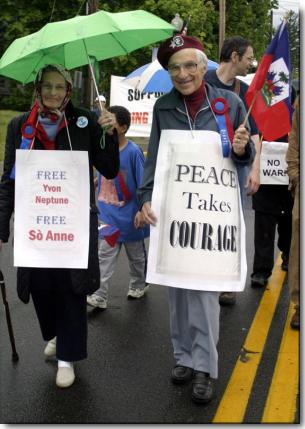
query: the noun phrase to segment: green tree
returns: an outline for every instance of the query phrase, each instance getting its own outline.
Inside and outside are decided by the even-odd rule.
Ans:
[[[289,37],[290,53],[292,72],[293,78],[297,79],[299,78],[300,62],[300,37],[299,18],[299,14],[291,10],[285,14],[285,18],[287,22],[288,33]]]
[[[0,46],[0,57],[9,45],[17,38],[22,37],[37,31],[51,20],[55,21],[67,19],[75,16],[84,2],[81,0],[62,0],[55,2],[55,7],[53,11],[54,0],[45,0],[43,7],[40,0],[1,0]],[[9,96],[1,96],[0,109],[9,108],[21,111],[28,110],[32,102],[33,94],[33,84],[23,86],[11,80],[10,83],[10,92]],[[85,13],[83,8],[82,13]]]
[[[190,16],[190,21],[188,27],[188,34],[199,37],[202,41],[205,47],[207,55],[211,58],[214,58],[216,54],[214,39],[214,28],[217,16],[213,2],[205,0],[144,0],[140,1],[126,0],[123,2],[107,2],[100,1],[100,9],[116,12],[126,10],[143,9],[156,15],[170,23],[177,12],[185,22]],[[118,57],[100,63],[103,91],[109,94],[110,74],[125,76],[131,72],[136,68],[151,61],[152,53],[152,46],[149,46],[133,52],[127,56]]]
[[[271,10],[279,5],[276,0],[230,0],[226,16],[226,37],[237,35],[244,37],[252,43],[255,56],[259,60],[265,51],[267,46],[270,41],[272,36],[271,31]]]
[[[191,17],[188,27],[188,34],[196,36],[203,42],[208,58],[218,61],[219,5],[218,0],[111,0],[103,1],[99,0],[99,9],[114,12],[141,9],[151,12],[170,23],[174,16],[178,12],[184,21]],[[78,12],[85,15],[85,0],[45,0],[43,9],[41,5],[41,0],[1,0],[0,47],[0,56],[15,38],[21,37],[37,31],[50,20],[55,21],[74,17]],[[258,60],[265,50],[270,38],[270,10],[277,5],[277,0],[229,0],[226,6],[226,37],[238,34],[249,39],[253,45],[256,56]],[[99,63],[100,73],[100,89],[109,98],[110,76],[115,75],[125,76],[136,68],[151,61],[152,45],[133,52],[128,55],[107,60]],[[4,102],[7,107],[16,108],[16,103],[26,109],[29,103],[27,99],[16,84],[12,84],[16,95],[1,99],[1,107]],[[33,86],[27,85],[22,91],[31,92]],[[83,67],[83,73],[87,75],[87,67]]]

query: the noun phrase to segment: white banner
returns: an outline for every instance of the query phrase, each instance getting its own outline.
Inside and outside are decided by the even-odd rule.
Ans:
[[[260,159],[260,184],[279,185],[289,185],[289,178],[287,172],[286,154],[288,147],[288,143],[284,142],[273,142],[263,141]]]
[[[181,288],[214,291],[243,291],[245,284],[247,271],[245,241],[245,228],[240,199],[240,195],[236,168],[230,158],[223,158],[219,134],[211,131],[193,131],[194,139],[189,131],[163,130],[160,141],[152,200],[152,207],[158,219],[157,227],[151,227],[148,265],[147,282]]]
[[[162,94],[161,92],[147,93],[143,94],[134,88],[124,83],[124,77],[115,76],[111,76],[110,105],[119,105],[123,106],[129,110],[131,114],[131,125],[126,135],[134,137],[149,137],[151,129],[153,107],[156,101]]]
[[[88,153],[83,151],[16,150],[15,212],[14,231],[14,266],[25,267],[74,268],[87,268],[88,264],[89,238],[89,215],[90,209]]]

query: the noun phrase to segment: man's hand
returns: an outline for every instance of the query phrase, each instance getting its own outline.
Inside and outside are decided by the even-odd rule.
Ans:
[[[112,136],[114,129],[117,125],[115,114],[114,114],[110,112],[105,109],[103,109],[103,110],[100,117],[99,116],[98,122],[107,132],[110,136],[111,134]]]
[[[135,228],[140,229],[138,228],[143,228],[146,224],[143,213],[140,211],[138,211],[135,216],[134,220],[134,224]]]
[[[245,188],[248,188],[247,193],[248,196],[255,194],[258,190],[260,185],[260,171],[256,168],[252,168],[246,180]]]
[[[245,188],[248,188],[247,192],[247,196],[255,194],[258,190],[260,185],[260,159],[262,142],[258,134],[252,134],[251,138],[255,145],[256,154],[249,174],[246,180],[246,183]]]
[[[157,219],[152,209],[151,208],[151,203],[152,202],[148,201],[143,204],[141,211],[144,217],[145,222],[151,225],[155,226],[157,222]]]
[[[245,154],[245,147],[249,140],[249,134],[246,128],[242,125],[235,131],[235,132],[232,146],[233,150],[236,155],[241,156]]]

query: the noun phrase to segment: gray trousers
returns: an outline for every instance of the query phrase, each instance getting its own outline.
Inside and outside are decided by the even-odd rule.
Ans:
[[[170,329],[175,359],[178,364],[192,368],[196,370],[209,373],[212,378],[218,378],[218,358],[217,345],[219,337],[219,317],[220,313],[219,298],[220,293],[168,287],[170,318]]]
[[[129,266],[130,281],[129,282],[129,288],[134,289],[144,289],[146,285],[145,279],[146,277],[147,259],[147,255],[144,240],[120,243],[116,243],[115,247],[111,247],[105,240],[99,240],[99,253],[100,275],[100,288],[94,293],[106,299],[107,299],[110,279],[114,273],[118,257],[123,244],[124,245],[128,260]]]

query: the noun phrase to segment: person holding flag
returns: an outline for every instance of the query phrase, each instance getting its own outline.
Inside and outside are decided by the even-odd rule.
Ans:
[[[287,27],[284,21],[279,27],[275,35],[267,49],[259,65],[253,80],[245,96],[245,100],[260,132],[260,147],[263,141],[272,141],[287,142],[288,134],[291,128],[291,118],[292,112],[291,101],[291,76],[289,52],[289,43]],[[264,287],[268,283],[268,279],[272,272],[274,261],[274,243],[276,226],[278,230],[278,247],[282,253],[282,269],[287,271],[291,236],[291,217],[293,201],[288,185],[266,184],[261,184],[258,191],[252,196],[253,208],[255,212],[254,243],[255,251],[251,281],[251,287]]]
[[[248,165],[253,161],[254,153],[253,143],[250,138],[248,122],[244,125],[246,113],[243,103],[235,93],[210,86],[204,80],[208,60],[201,42],[196,38],[179,34],[163,42],[158,49],[158,59],[161,65],[169,71],[174,87],[171,91],[158,99],[154,107],[152,128],[141,186],[138,191],[141,210],[147,223],[155,227],[162,219],[157,219],[155,207],[152,205],[153,191],[159,170],[157,161],[158,153],[161,148],[160,139],[165,130],[190,131],[190,136],[194,130],[215,132],[219,134],[220,151],[215,155],[221,159],[229,156],[235,165]],[[171,381],[175,384],[186,384],[192,380],[191,398],[195,403],[204,404],[210,402],[215,394],[215,382],[218,376],[218,358],[217,345],[219,334],[219,293],[208,284],[206,291],[173,286],[168,287],[169,309],[171,338],[176,363],[171,372]],[[192,141],[185,140],[185,147],[192,147]],[[206,219],[203,213],[202,220]]]

